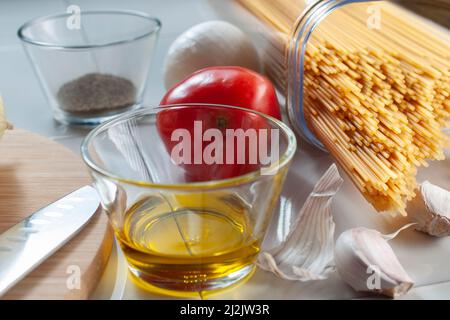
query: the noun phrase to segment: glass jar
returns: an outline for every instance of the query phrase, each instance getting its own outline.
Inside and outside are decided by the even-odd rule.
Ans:
[[[367,38],[372,37],[371,32],[376,32],[379,28],[394,29],[396,25],[383,25],[383,19],[384,9],[376,8],[381,4],[392,5],[391,2],[417,14],[423,21],[444,32],[448,32],[450,17],[450,2],[445,0],[429,1],[382,1],[346,0],[281,0],[277,1],[259,0],[236,0],[222,5],[219,10],[222,16],[246,30],[255,40],[260,51],[264,67],[264,71],[286,97],[286,111],[291,125],[295,132],[307,142],[320,149],[327,150],[321,140],[311,128],[305,116],[305,57],[311,41],[334,12],[338,14],[344,10],[349,10],[357,6],[365,6],[366,12],[358,10],[367,16],[367,28],[355,31],[367,34]],[[343,31],[353,38],[354,30],[350,28]],[[413,33],[403,29],[406,37],[414,37]],[[330,30],[328,36],[332,38],[335,32]]]

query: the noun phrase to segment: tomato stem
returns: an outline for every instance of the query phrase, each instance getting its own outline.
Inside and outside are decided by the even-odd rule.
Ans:
[[[228,121],[227,120],[225,117],[218,117],[217,120],[217,128],[221,129],[225,129],[227,126]]]

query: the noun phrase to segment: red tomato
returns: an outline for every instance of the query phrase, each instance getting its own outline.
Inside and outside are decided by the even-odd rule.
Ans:
[[[259,144],[258,140],[253,140],[253,144],[247,136],[240,140],[234,136],[229,135],[227,140],[227,129],[232,129],[231,134],[236,133],[236,129],[242,129],[241,133],[246,132],[259,139],[259,129],[266,129],[268,138],[266,143],[270,143],[270,125],[260,116],[237,109],[228,109],[209,107],[209,111],[205,112],[205,107],[194,105],[160,111],[157,116],[157,128],[173,161],[178,154],[174,148],[181,143],[188,142],[183,153],[187,160],[183,163],[178,163],[185,171],[185,177],[187,181],[205,181],[225,179],[245,174],[258,169],[260,162],[258,156]],[[212,149],[212,143],[217,139],[213,136],[208,140],[204,139],[207,129],[218,129],[222,137],[221,146],[217,147],[214,151],[206,154],[212,156],[212,160],[221,159],[209,164],[204,152],[209,145]],[[185,129],[191,139],[187,141],[177,140],[172,141],[172,135],[176,129]],[[201,124],[201,129],[196,132],[195,121]],[[243,163],[238,163],[239,153],[243,159]],[[196,156],[200,163],[195,162]],[[253,133],[247,130],[252,129]],[[175,157],[172,156],[175,151]],[[232,140],[232,144],[228,143]],[[184,153],[188,153],[187,157]]]
[[[280,109],[274,88],[271,82],[263,76],[255,72],[245,68],[239,67],[211,67],[197,71],[176,85],[168,91],[161,101],[160,105],[186,103],[203,103],[222,104],[251,109],[271,116],[281,120]]]
[[[172,135],[176,129],[185,129],[192,139],[188,148],[183,151],[189,154],[183,154],[189,161],[179,164],[185,171],[186,181],[204,181],[224,179],[234,177],[259,169],[258,145],[251,147],[249,139],[241,140],[234,138],[232,146],[227,141],[227,129],[232,129],[234,133],[238,128],[250,133],[249,128],[255,131],[257,139],[259,139],[259,129],[267,129],[268,144],[270,140],[270,126],[266,120],[260,116],[242,110],[221,108],[196,105],[192,105],[179,108],[160,111],[157,116],[157,127],[160,135],[165,144],[168,151],[171,155],[181,140],[172,141]],[[280,111],[274,88],[266,78],[252,71],[239,67],[215,67],[199,70],[167,92],[160,105],[191,103],[201,103],[222,104],[242,107],[259,111],[280,119]],[[218,129],[223,137],[220,152],[224,163],[205,163],[204,152],[211,146],[215,139],[208,141],[203,141],[203,134],[209,129]],[[195,136],[195,121],[201,121],[201,138]],[[239,163],[238,159],[239,154],[243,155],[244,163]],[[201,158],[201,163],[195,163],[195,157]],[[227,157],[232,160],[231,163],[227,163]],[[193,146],[201,139],[200,145]],[[254,164],[255,155],[258,159]]]

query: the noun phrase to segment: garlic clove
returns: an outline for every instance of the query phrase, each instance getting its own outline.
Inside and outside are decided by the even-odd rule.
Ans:
[[[333,251],[334,247],[334,234],[335,226],[331,212],[331,202],[334,196],[338,192],[343,181],[339,174],[337,167],[334,163],[319,180],[308,197],[296,219],[292,225],[286,240],[279,246],[269,252],[262,252],[259,257],[258,264],[262,269],[272,272],[283,279],[303,281],[326,279],[330,273],[334,270]]]
[[[433,236],[441,237],[450,235],[450,192],[425,180],[421,185],[417,196],[410,204],[408,208],[408,213],[413,221],[417,222],[416,229]]]
[[[400,263],[384,235],[377,231],[362,227],[357,227],[344,232],[337,238],[335,249],[335,260],[336,268],[342,279],[357,291],[382,294],[394,298],[400,296],[408,292],[413,285],[413,282]]]

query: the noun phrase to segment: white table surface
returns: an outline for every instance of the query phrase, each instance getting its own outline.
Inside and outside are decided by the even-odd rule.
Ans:
[[[82,10],[99,9],[127,9],[143,11],[160,19],[163,25],[144,99],[145,105],[156,105],[165,92],[162,81],[162,62],[170,44],[180,33],[197,23],[218,17],[207,2],[224,0],[72,0],[0,0],[0,91],[5,103],[8,119],[17,127],[26,129],[48,137],[64,145],[78,153],[81,140],[88,131],[64,126],[53,121],[51,111],[38,83],[37,79],[16,35],[17,28],[27,20],[38,16],[65,11],[69,4],[78,4]],[[391,243],[405,269],[416,282],[416,286],[402,299],[450,299],[450,238],[435,239],[408,229]],[[258,270],[251,280],[237,288],[214,297],[218,299],[281,299],[364,298],[364,295],[357,294],[334,273],[328,280],[303,283],[282,280],[269,273]],[[336,235],[350,227],[363,226],[374,228],[386,233],[405,223],[376,213],[349,182],[345,177],[345,183],[334,203],[334,216],[336,223]],[[306,196],[316,181],[333,160],[328,155],[311,149],[300,142],[300,147],[290,172],[283,196],[293,203],[293,213],[297,212]],[[126,267],[120,252],[114,249],[107,268],[93,297],[99,299],[117,298],[130,299],[164,299],[168,297],[154,295],[137,288],[127,278]],[[450,188],[449,161],[432,164],[429,168],[420,171],[420,179],[426,179],[446,187]]]

